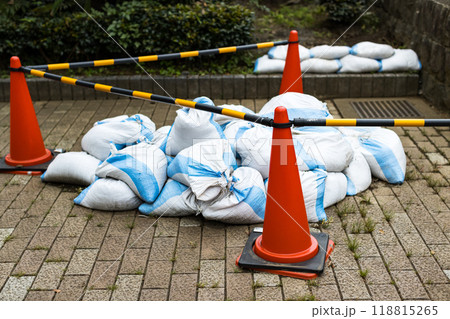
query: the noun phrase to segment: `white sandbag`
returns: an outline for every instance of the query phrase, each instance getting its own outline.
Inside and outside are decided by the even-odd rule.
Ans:
[[[185,108],[177,110],[177,116],[168,135],[164,150],[167,155],[175,156],[182,150],[190,146],[203,139],[220,139],[225,138],[222,128],[214,120],[214,113],[211,113],[194,109]]]
[[[342,200],[346,197],[347,189],[347,180],[346,176],[342,173],[338,172],[328,172],[326,177],[325,190],[323,202],[324,209],[325,208],[329,207],[337,203]]]
[[[350,53],[351,48],[347,46],[339,46],[319,45],[321,46],[316,46],[310,49],[310,54],[311,58],[315,58],[332,60],[341,58],[346,55]]]
[[[302,191],[304,199],[308,222],[314,222],[323,221],[327,219],[323,204],[324,197],[325,191],[325,184],[328,173],[319,169],[309,171],[300,171],[300,176],[302,187]]]
[[[152,203],[144,203],[139,206],[139,212],[148,215],[152,214],[158,216],[176,217],[192,215],[200,212],[200,208],[195,197],[195,196],[190,188],[172,179],[168,179],[157,199]]]
[[[154,145],[161,148],[165,141],[170,131],[171,127],[172,126],[163,126],[154,132],[154,136],[150,143],[152,145]]]
[[[245,131],[255,126],[252,123],[241,120],[235,120],[229,123],[228,123],[224,130],[224,134],[230,145],[234,155],[235,155],[237,160],[240,160],[240,156],[237,154],[236,149],[236,144],[239,139],[243,134]]]
[[[237,141],[236,146],[236,151],[241,161],[241,165],[251,167],[257,170],[261,174],[264,179],[268,178],[272,143],[272,128],[269,128],[261,126],[256,126],[245,131]],[[299,140],[293,139],[294,146],[297,160],[297,164],[300,170],[310,170],[323,167],[323,163],[319,162],[311,156],[303,146]]]
[[[346,128],[342,127],[338,129],[345,135],[358,137],[359,143],[361,147],[361,151],[370,167],[372,175],[380,179],[388,182],[392,184],[400,184],[404,182],[406,166],[406,156],[403,149],[401,141],[397,134],[393,131],[388,129],[375,127]]]
[[[95,179],[95,171],[100,162],[101,161],[85,152],[67,152],[58,155],[50,164],[45,172],[41,176],[41,180],[45,182],[51,182],[71,184],[85,186],[90,185]]]
[[[119,122],[127,119],[128,117],[128,115],[119,115],[119,116],[108,118],[95,122],[94,125],[95,126],[107,123],[114,122]]]
[[[123,181],[143,200],[147,202],[153,202],[157,197],[167,179],[166,171],[167,167],[167,160],[165,155],[160,148],[143,142],[139,144],[127,147],[119,151],[112,150],[112,155],[105,160],[96,170],[96,175],[101,178],[110,177]]]
[[[314,222],[323,221],[327,219],[323,204],[325,189],[325,184],[327,176],[327,172],[320,169],[316,169],[309,171],[299,171],[302,189],[302,193],[304,198],[305,207],[307,215],[308,222]],[[268,182],[268,178],[265,181],[266,192],[267,192]]]
[[[340,59],[340,62],[342,65],[338,73],[358,73],[375,72],[379,71],[381,66],[381,62],[377,61],[378,60],[352,55],[348,55]]]
[[[197,143],[181,151],[177,155],[167,168],[167,176],[185,185],[190,187],[198,200],[207,201],[213,200],[225,192],[227,187],[231,181],[231,173],[237,167],[235,158],[232,152],[229,142],[225,139],[212,139]]]
[[[227,125],[233,121],[237,119],[232,117],[220,114],[214,114],[214,121],[220,125],[223,130],[224,130]],[[229,109],[250,114],[254,114],[256,113],[246,107],[241,105],[230,105],[226,104],[224,105],[220,105],[220,107]]]
[[[97,158],[103,161],[110,155],[110,143],[113,143],[118,150],[119,150],[127,146],[135,144],[141,141],[151,141],[153,138],[153,132],[155,132],[155,124],[146,116],[141,114],[137,114],[124,119],[124,116],[113,118],[103,120],[95,123],[93,127],[85,134],[81,142],[82,149]]]
[[[87,188],[80,193],[74,200],[74,203],[88,208],[100,210],[114,211],[131,210],[137,208],[142,202],[129,187],[129,186],[122,181],[110,178],[103,178],[97,180]]]
[[[362,57],[373,59],[384,59],[389,57],[394,54],[394,50],[392,46],[385,44],[381,44],[375,43],[368,41],[364,41],[354,45],[351,49],[350,54],[357,56]]]
[[[353,150],[350,143],[345,139],[340,131],[332,127],[303,127],[301,128],[296,128],[292,131],[293,135],[293,139],[298,140],[301,144],[303,148],[319,165],[319,167],[329,172],[341,172],[349,165],[353,158]]]
[[[285,61],[280,59],[270,59],[267,54],[262,56],[255,61],[255,64],[253,72],[256,73],[282,73],[284,69],[285,65]]]
[[[259,223],[263,221],[264,217],[266,199],[264,182],[259,172],[249,167],[240,167],[235,170],[232,175],[232,182],[230,188],[224,197],[212,203],[204,203],[202,214],[205,219],[213,220],[233,224],[242,224]]]
[[[289,119],[300,117],[305,118],[333,118],[326,107],[326,103],[321,102],[316,98],[310,95],[306,94],[292,92],[288,92],[274,97],[265,104],[258,114],[262,116],[273,118],[276,107],[283,106],[287,109],[288,113]]]
[[[339,60],[337,59],[329,60],[317,58],[312,58],[305,61],[301,62],[301,69],[303,73],[324,73],[322,74],[331,73],[335,73],[341,68],[341,64]]]
[[[395,53],[391,57],[381,60],[381,65],[380,72],[389,72],[410,71],[419,71],[422,66],[420,61],[417,55],[413,50],[409,49],[395,49],[394,51]]]
[[[268,57],[271,59],[276,59],[285,60],[287,55],[288,47],[288,45],[278,45],[280,46],[275,46],[270,49],[268,53]],[[310,50],[307,48],[301,45],[299,45],[299,53],[300,61],[302,61],[306,60],[310,58]]]
[[[354,154],[352,162],[349,165],[343,172],[347,179],[347,195],[352,196],[364,191],[370,186],[372,180],[371,175],[371,171],[369,166],[364,156],[359,149],[354,150]]]

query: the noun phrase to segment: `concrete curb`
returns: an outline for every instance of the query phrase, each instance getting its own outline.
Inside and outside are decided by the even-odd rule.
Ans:
[[[125,76],[91,77],[82,78],[85,80],[119,87],[175,97],[191,99],[203,95],[216,99],[241,99],[270,98],[278,94],[281,81],[281,74],[273,75],[211,75],[201,76],[195,75],[172,77],[154,76],[152,79],[146,76]],[[305,74],[303,78],[304,92],[320,98],[346,98],[416,96],[419,92],[419,74],[400,73],[396,74],[375,73],[377,74]],[[46,79],[34,78],[27,79],[32,101],[45,100],[71,100],[116,99],[120,96],[64,84]],[[0,79],[0,101],[9,101],[9,79]]]

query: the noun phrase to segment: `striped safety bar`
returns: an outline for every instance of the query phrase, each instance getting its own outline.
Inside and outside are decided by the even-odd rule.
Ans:
[[[291,121],[294,126],[344,126],[374,126],[397,127],[413,127],[436,126],[450,126],[450,119],[307,119],[297,118]]]
[[[124,89],[103,84],[90,82],[69,77],[57,75],[39,70],[32,69],[28,67],[22,67],[18,70],[36,76],[62,82],[62,83],[85,87],[104,92],[149,100],[169,104],[178,105],[224,115],[268,126],[272,126],[273,119],[253,114],[250,114],[234,110],[210,105],[182,99],[169,97],[135,90]]]
[[[413,127],[432,126],[450,126],[450,119],[305,119],[297,118],[292,120],[287,123],[274,123],[272,119],[253,114],[243,112],[182,99],[163,96],[145,92],[120,88],[98,83],[95,83],[55,74],[25,67],[16,70],[12,70],[14,73],[18,71],[68,84],[90,88],[99,91],[159,102],[169,104],[178,105],[224,115],[272,127],[284,128],[294,126],[409,126]]]
[[[136,57],[88,61],[50,64],[29,66],[30,69],[47,70],[55,70],[70,69],[86,67],[97,67],[119,65],[140,62],[146,62],[168,60],[217,54],[232,53],[245,50],[268,48],[281,45],[285,45],[289,43],[286,39],[285,41],[268,42],[244,45],[219,48],[184,52],[155,55],[142,56]]]

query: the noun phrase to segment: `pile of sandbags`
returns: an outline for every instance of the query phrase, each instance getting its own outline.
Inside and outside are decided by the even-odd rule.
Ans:
[[[398,72],[417,71],[421,69],[421,63],[416,53],[410,49],[395,49],[389,45],[365,41],[354,45],[353,47],[320,45],[309,49],[299,45],[299,51],[302,73],[356,73],[379,72]],[[254,73],[279,73],[283,72],[287,53],[288,45],[272,47],[267,54],[259,58],[255,62]]]
[[[272,140],[272,128],[221,115],[213,114],[193,109],[180,109],[173,124],[156,130],[152,121],[144,115],[122,116],[97,122],[83,138],[82,147],[84,152],[71,152],[59,155],[49,166],[42,178],[44,182],[58,182],[88,186],[74,199],[75,203],[89,208],[108,211],[138,209],[141,214],[163,216],[184,216],[201,214],[207,219],[229,223],[242,224],[263,222],[264,218]],[[406,159],[399,137],[392,131],[381,128],[360,128],[302,127],[292,129],[293,140],[308,220],[314,222],[326,220],[325,208],[335,204],[348,195],[354,195],[368,189],[373,176],[393,184],[403,183],[405,173]],[[258,115],[273,118],[275,107],[282,105],[286,107],[290,118],[332,118],[325,104],[310,95],[290,92],[274,97],[263,106]],[[222,105],[227,108],[252,113],[249,109],[239,105]],[[195,101],[214,105],[213,101],[202,96]],[[315,54],[319,54],[327,48],[318,48]]]

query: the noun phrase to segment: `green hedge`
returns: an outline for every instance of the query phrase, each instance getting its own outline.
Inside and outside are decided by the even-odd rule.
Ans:
[[[90,13],[108,32],[116,40],[133,56],[151,54],[156,54],[252,43],[253,12],[240,5],[227,5],[221,2],[194,2],[186,1],[176,4],[161,4],[157,1],[126,1],[119,4],[106,4],[100,9],[91,9]],[[123,57],[127,56],[102,30],[77,7],[64,6],[55,12],[51,11],[53,1],[33,1],[35,8],[28,7],[21,10],[3,10],[0,14],[0,51],[1,67],[6,69],[11,55],[19,55],[24,65]]]
[[[364,11],[368,6],[367,0],[321,0],[321,3],[325,6],[326,12],[327,10],[329,20],[337,23],[344,24],[349,24],[354,22]]]

